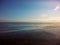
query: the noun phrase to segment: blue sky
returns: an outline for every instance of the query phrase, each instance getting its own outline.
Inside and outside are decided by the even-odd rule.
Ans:
[[[38,21],[36,22],[42,21],[46,21],[50,20],[51,18],[51,21],[54,17],[55,19],[57,14],[58,16],[56,17],[59,17],[60,12],[59,14],[60,10],[59,11],[60,7],[60,3],[59,5],[60,1],[56,0],[48,0],[50,1],[46,0],[32,0],[34,1],[30,0],[2,0],[0,1],[1,6],[0,7],[1,11],[0,15],[1,13],[0,18],[2,20],[8,20],[13,21],[11,20],[16,21],[29,21],[27,22],[32,21]],[[2,1],[2,4],[1,2]],[[58,10],[58,11],[57,12],[57,10]],[[47,19],[48,19],[49,20],[47,20]]]

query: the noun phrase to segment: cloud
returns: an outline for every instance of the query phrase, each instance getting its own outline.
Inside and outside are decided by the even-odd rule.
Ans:
[[[58,5],[53,9],[56,11],[60,9],[60,5]]]

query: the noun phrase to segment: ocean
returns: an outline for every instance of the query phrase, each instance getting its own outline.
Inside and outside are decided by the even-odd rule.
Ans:
[[[0,31],[14,31],[27,30],[31,30],[40,29],[44,29],[44,27],[52,25],[52,23],[38,23],[26,22],[0,22]]]
[[[21,33],[22,31],[29,32],[39,32],[43,31],[55,34],[57,37],[59,34],[59,39],[60,37],[60,23],[42,23],[30,22],[0,22],[0,33],[4,33],[12,32]],[[10,33],[10,34],[11,34],[12,33]]]

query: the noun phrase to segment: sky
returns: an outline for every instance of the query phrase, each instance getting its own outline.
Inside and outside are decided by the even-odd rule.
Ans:
[[[0,22],[2,22],[6,21],[7,23],[7,21],[16,22],[59,22],[60,20],[60,1],[58,0],[0,0]]]

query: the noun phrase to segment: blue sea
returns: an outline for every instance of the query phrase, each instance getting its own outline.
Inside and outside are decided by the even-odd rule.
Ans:
[[[53,23],[41,23],[29,22],[0,22],[0,31],[14,31],[27,30],[32,30],[39,29],[43,29],[43,27],[51,25]]]

